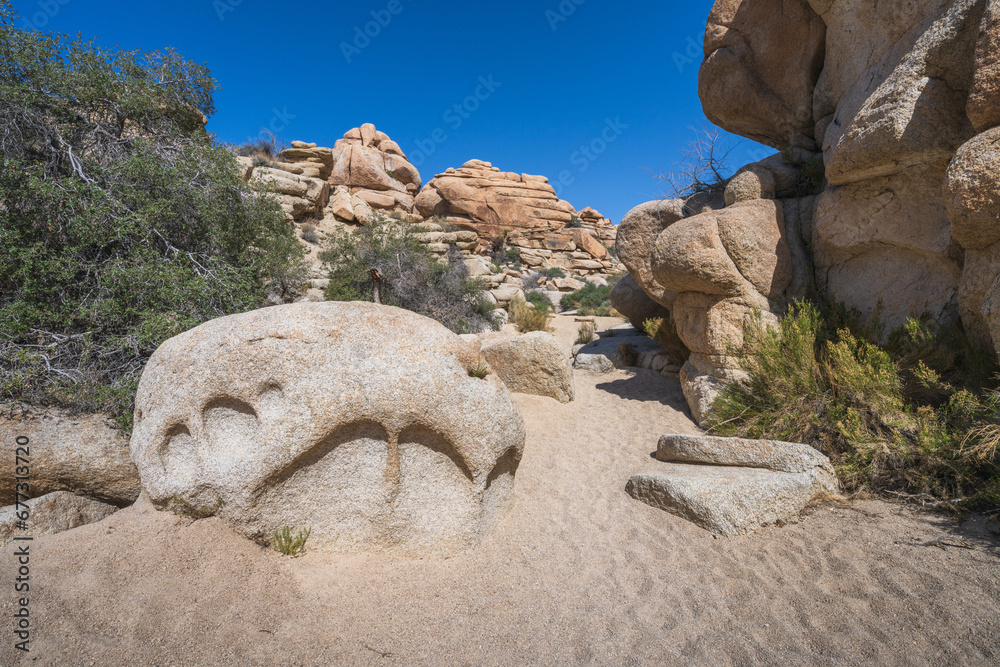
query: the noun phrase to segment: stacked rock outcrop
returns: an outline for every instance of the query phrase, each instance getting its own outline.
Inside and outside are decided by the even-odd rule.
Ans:
[[[793,298],[812,292],[872,314],[882,302],[882,318],[891,330],[911,315],[927,313],[945,325],[961,317],[967,329],[997,347],[1000,342],[1000,308],[992,307],[1000,265],[999,234],[996,133],[1000,112],[996,112],[1000,75],[996,46],[1000,39],[1000,4],[995,0],[921,0],[909,3],[869,3],[856,0],[718,0],[709,18],[699,90],[707,116],[724,128],[780,149],[781,154],[747,167],[728,182],[723,201],[712,201],[710,212],[684,201],[648,203],[630,213],[620,228],[619,253],[634,278],[650,297],[673,311],[681,337],[694,353],[682,379],[696,417],[709,406],[717,383],[739,378],[739,364],[729,351],[740,348],[744,323],[754,310],[772,322]]]
[[[611,273],[622,268],[608,251],[615,246],[616,234],[614,226],[593,209],[587,208],[579,215],[570,203],[559,199],[546,177],[502,171],[488,162],[471,160],[458,169],[450,169],[431,180],[417,198],[415,204],[417,212],[425,218],[435,218],[462,229],[476,231],[484,246],[502,235],[510,245],[519,249],[522,262],[530,268],[557,267],[580,276]]]

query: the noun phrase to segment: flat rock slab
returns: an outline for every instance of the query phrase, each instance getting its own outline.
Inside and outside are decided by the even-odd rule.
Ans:
[[[665,464],[661,473],[655,475],[641,474],[632,476],[626,486],[627,493],[633,498],[692,522],[713,533],[725,536],[734,536],[750,532],[764,525],[791,518],[801,512],[814,498],[837,493],[828,478],[815,472],[787,473],[754,468]]]
[[[810,445],[777,441],[716,437],[700,435],[664,435],[659,440],[656,458],[661,461],[676,463],[688,463],[759,468],[780,472],[795,473],[809,472],[818,469],[828,473],[832,479],[835,474],[829,459]]]

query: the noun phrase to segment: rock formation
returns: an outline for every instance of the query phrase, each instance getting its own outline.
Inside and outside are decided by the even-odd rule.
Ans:
[[[484,245],[502,236],[513,246],[519,248],[522,260],[529,267],[559,267],[577,275],[590,275],[615,272],[621,269],[608,250],[614,247],[616,233],[613,225],[596,211],[588,207],[579,215],[570,203],[559,199],[546,177],[502,171],[488,162],[471,160],[458,169],[451,168],[431,180],[416,199],[416,211],[424,217],[438,219],[462,229],[476,231]]]
[[[506,388],[497,382],[469,377],[479,363],[479,346],[454,334],[436,322],[404,310],[365,303],[328,302],[280,306],[214,320],[165,342],[151,357],[139,384],[131,449],[147,496],[160,507],[179,501],[196,511],[217,514],[249,538],[265,540],[284,526],[311,528],[310,545],[341,551],[410,551],[461,548],[476,544],[493,530],[508,508],[525,437],[522,419]]]
[[[45,534],[53,534],[100,521],[118,510],[118,507],[63,491],[59,491],[31,499],[21,505],[11,505],[0,509],[0,546],[5,546],[19,536],[28,535],[35,537]],[[23,505],[27,506],[29,514],[27,533],[21,527],[22,522],[19,516],[23,510]]]
[[[552,334],[538,331],[520,335],[502,332],[483,335],[481,354],[490,367],[511,391],[554,398],[563,404],[574,400],[575,392],[572,361]]]
[[[55,492],[63,491],[122,507],[132,504],[139,497],[140,487],[139,475],[129,455],[128,436],[109,425],[107,418],[100,414],[78,415],[50,408],[33,408],[21,414],[0,414],[0,441],[12,444],[19,435],[29,439],[31,468],[30,497],[38,497]],[[15,477],[16,459],[12,456],[0,458],[0,474],[11,480]],[[15,486],[10,484],[0,487],[0,505],[14,504],[15,500]]]
[[[992,306],[997,281],[998,195],[996,135],[1000,67],[995,47],[1000,39],[1000,4],[994,0],[929,0],[876,4],[846,0],[717,0],[709,21],[699,88],[706,114],[724,128],[778,148],[782,153],[743,169],[727,183],[723,202],[715,201],[707,213],[682,201],[648,203],[632,211],[623,222],[618,239],[619,253],[635,280],[652,299],[672,310],[682,339],[694,353],[683,375],[686,395],[697,417],[708,408],[721,382],[739,379],[739,363],[731,355],[741,344],[743,325],[754,311],[770,322],[795,298],[814,293],[871,314],[881,301],[883,319],[891,330],[913,315],[927,313],[946,325],[960,317],[967,329],[997,347],[1000,343],[1000,309]]]
[[[666,464],[660,473],[633,475],[625,490],[636,499],[686,519],[716,534],[732,536],[753,531],[761,526],[788,519],[798,514],[814,499],[838,495],[839,485],[831,461],[810,446],[792,443],[698,436],[664,435],[658,445],[656,458]]]

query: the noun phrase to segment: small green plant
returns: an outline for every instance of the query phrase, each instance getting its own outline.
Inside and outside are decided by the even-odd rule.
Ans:
[[[691,353],[678,334],[676,329],[676,325],[672,317],[645,320],[643,327],[647,335],[663,347],[676,365],[683,366],[689,358]]]
[[[579,328],[576,340],[576,343],[585,345],[594,341],[596,337],[596,328],[594,324],[588,322],[582,324]]]
[[[627,367],[637,367],[639,360],[639,355],[638,350],[633,343],[623,343],[618,346],[619,355],[623,365]]]
[[[543,276],[550,279],[565,278],[567,274],[565,272],[562,268],[558,267],[548,267],[539,271],[539,275]]]
[[[553,310],[554,306],[547,296],[538,291],[531,291],[526,294],[526,300],[534,306],[536,310],[542,310],[549,312]]]
[[[488,365],[485,361],[481,360],[475,368],[469,371],[469,376],[474,378],[481,379],[485,379],[489,375],[490,369]]]
[[[564,310],[576,309],[580,315],[589,316],[610,316],[611,312],[610,295],[613,288],[610,284],[601,288],[593,283],[587,282],[585,286],[579,290],[565,295],[561,298],[560,305]]]
[[[306,529],[299,529],[294,535],[290,526],[285,526],[280,530],[275,532],[272,537],[271,543],[271,547],[283,554],[291,557],[295,557],[299,555],[304,551],[305,545],[311,533],[311,527]]]
[[[551,316],[550,311],[546,309],[540,309],[529,306],[523,299],[518,298],[513,301],[510,306],[510,311],[511,319],[522,333],[526,333],[536,331],[548,331],[549,323]]]
[[[579,217],[575,215],[571,215],[571,220],[567,223],[566,228],[582,228],[583,226],[581,221]]]

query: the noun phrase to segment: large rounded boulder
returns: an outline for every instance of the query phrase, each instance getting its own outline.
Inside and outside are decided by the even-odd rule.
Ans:
[[[263,540],[284,527],[312,528],[309,545],[340,551],[418,551],[471,547],[491,532],[508,508],[525,438],[522,418],[503,385],[469,376],[479,362],[479,349],[432,320],[404,310],[371,304],[328,302],[281,306],[213,320],[166,342],[153,355],[139,384],[131,451],[148,498],[162,508],[179,504],[185,509],[220,516],[249,538]]]

